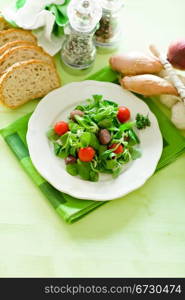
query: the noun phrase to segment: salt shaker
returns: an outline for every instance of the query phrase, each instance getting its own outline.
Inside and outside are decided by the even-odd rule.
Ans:
[[[118,46],[120,40],[121,26],[120,22],[121,20],[121,13],[124,2],[123,0],[100,0],[100,3],[102,7],[102,17],[100,21],[99,27],[95,34],[96,41],[96,45],[101,48],[108,49],[112,50]]]
[[[99,0],[71,0],[70,5],[69,3],[67,14],[68,12],[69,23],[65,29],[66,36],[61,53],[61,57],[64,64],[70,68],[74,69],[83,70],[89,68],[93,63],[95,59],[96,53],[96,49],[93,37],[100,19],[102,15],[102,9],[99,3]]]

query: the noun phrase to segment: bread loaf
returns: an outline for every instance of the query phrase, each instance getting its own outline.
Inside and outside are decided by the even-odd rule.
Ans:
[[[120,80],[120,84],[126,89],[133,92],[147,96],[159,95],[164,94],[168,94],[178,96],[178,93],[175,87],[170,83],[166,80],[157,76],[148,74],[144,74],[146,75],[126,76]]]
[[[1,15],[0,17],[0,31],[5,30],[6,30],[12,27]]]
[[[10,108],[15,108],[33,99],[42,97],[54,89],[58,88],[60,85],[60,81],[56,70],[53,65],[41,60],[27,60],[29,61],[20,62],[13,65],[1,76],[0,81],[0,101]]]
[[[33,45],[31,46],[18,46],[11,49],[6,50],[2,56],[0,56],[0,75],[4,72],[5,72],[7,68],[8,68],[15,63],[32,59],[42,60],[52,64],[54,64],[52,57],[48,54],[42,50],[42,48]]]
[[[35,43],[27,41],[19,40],[15,41],[9,42],[0,47],[0,56],[3,55],[4,52],[15,47],[20,46],[29,46],[36,45]]]
[[[37,41],[35,36],[29,31],[15,28],[13,28],[9,29],[0,31],[0,47],[6,44],[6,43],[19,40],[32,42],[32,43],[36,44]]]
[[[131,52],[127,54],[117,54],[112,56],[109,61],[112,68],[112,69],[117,71],[125,75],[150,74],[159,73],[163,68],[162,64],[160,62],[157,58],[147,55],[140,53],[135,52]]]

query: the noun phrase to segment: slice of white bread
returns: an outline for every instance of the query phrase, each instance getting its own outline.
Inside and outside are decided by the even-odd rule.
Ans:
[[[0,17],[0,32],[2,30],[6,30],[10,28],[12,28],[12,27],[1,15]]]
[[[0,81],[0,101],[7,106],[11,108],[15,108],[33,99],[42,97],[51,91],[59,87],[60,85],[60,80],[56,70],[53,65],[41,60],[27,60],[29,61],[20,62],[13,65],[1,76]]]
[[[20,40],[17,41],[15,41],[9,42],[0,47],[0,55],[2,55],[6,50],[19,46],[28,46],[37,45],[32,42]]]
[[[36,38],[30,31],[21,29],[13,28],[9,29],[0,31],[0,47],[9,42],[20,40],[25,41],[29,41],[35,44],[37,43],[37,39]]]
[[[15,63],[32,59],[42,60],[54,65],[54,61],[52,57],[48,54],[41,48],[37,46],[31,45],[33,46],[21,46],[15,47],[6,51],[5,52],[1,57],[0,55],[0,75],[4,72],[11,66]]]

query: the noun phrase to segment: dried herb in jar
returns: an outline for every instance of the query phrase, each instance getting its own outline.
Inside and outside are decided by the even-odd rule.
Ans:
[[[99,27],[95,34],[96,42],[97,46],[103,47],[107,46],[111,46],[115,44],[119,41],[120,37],[120,15],[121,9],[123,5],[123,1],[121,0],[101,0],[100,2],[102,6],[102,17],[99,23]]]
[[[65,46],[64,44],[63,52],[62,55],[63,55],[70,65],[79,68],[82,66],[84,67],[89,65],[94,61],[96,52],[93,41],[92,42],[92,37],[91,35],[83,34],[73,34],[68,37],[68,39]]]
[[[117,25],[115,21],[111,16],[112,15],[108,14],[106,15],[105,15],[101,18],[100,23],[99,29],[97,30],[95,36],[96,34],[96,40],[100,42],[105,43],[109,42],[114,36]]]
[[[65,64],[70,67],[83,70],[91,66],[95,59],[96,49],[93,38],[98,23],[101,18],[102,14],[102,9],[99,3],[99,0],[95,0],[91,1],[87,0],[71,0],[68,9],[69,25],[65,28],[66,37],[61,54],[62,59]]]

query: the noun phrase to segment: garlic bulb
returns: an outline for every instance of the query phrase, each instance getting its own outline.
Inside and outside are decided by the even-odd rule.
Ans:
[[[180,75],[177,76],[180,78],[184,85],[185,85],[185,76],[184,76],[180,74]]]
[[[159,98],[161,103],[167,107],[170,108],[176,103],[181,101],[181,98],[173,95],[161,95]],[[160,77],[164,78],[164,79],[173,84],[172,80],[171,80],[170,76],[168,76],[165,70],[164,70],[159,73]],[[184,85],[185,85],[185,77],[181,75],[178,75],[179,79],[181,80]]]
[[[183,102],[177,102],[172,108],[171,113],[172,111],[171,119],[172,123],[179,129],[185,129],[185,106]]]
[[[164,78],[166,80],[172,84],[174,84],[172,79],[171,78],[168,74],[165,74],[165,70],[163,74],[162,72],[159,73],[160,77]],[[181,80],[184,85],[185,85],[185,77],[183,75],[179,74],[178,73],[178,78]]]

